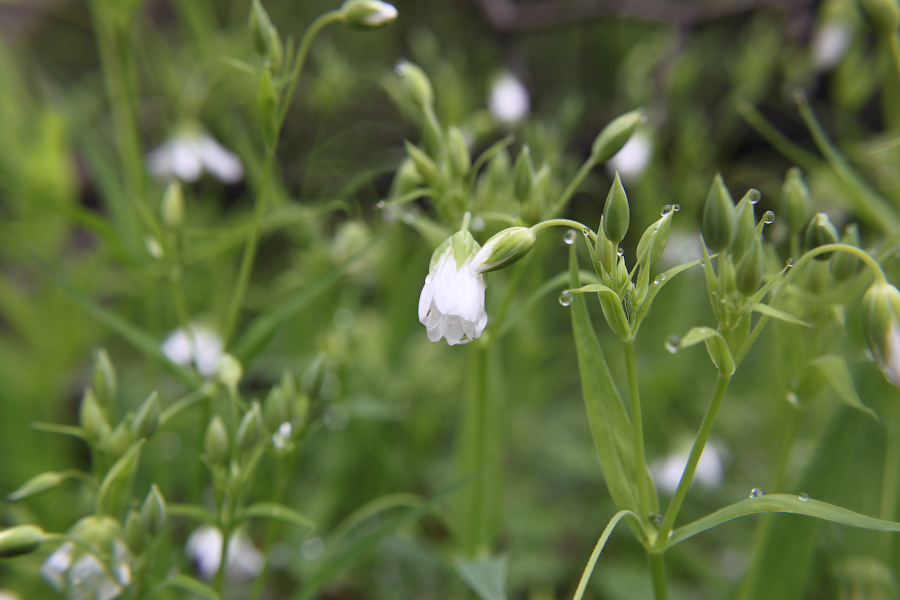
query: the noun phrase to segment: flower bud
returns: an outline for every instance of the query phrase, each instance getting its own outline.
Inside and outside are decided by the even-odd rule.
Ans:
[[[253,0],[249,17],[249,26],[254,48],[259,55],[269,61],[271,68],[276,71],[280,68],[283,57],[283,51],[280,37],[277,30],[272,23],[267,13],[259,0]]]
[[[44,539],[44,531],[33,525],[21,525],[0,531],[0,558],[8,558],[32,552],[38,548]]]
[[[617,171],[615,177],[604,207],[602,225],[606,236],[614,245],[618,245],[624,238],[627,232],[629,226],[630,214],[628,200]]]
[[[79,422],[81,427],[97,439],[101,439],[110,433],[111,428],[109,424],[102,408],[98,402],[94,392],[91,388],[87,388],[83,396],[79,412]]]
[[[810,221],[805,234],[804,238],[806,250],[810,250],[824,245],[838,243],[839,237],[836,229],[826,213],[816,213]],[[831,252],[816,255],[815,259],[822,261],[827,260],[834,254]]]
[[[617,154],[633,134],[638,124],[645,120],[646,114],[643,108],[639,108],[618,117],[608,124],[597,137],[592,146],[592,158],[598,162],[605,162]]]
[[[375,0],[346,0],[341,7],[341,18],[343,23],[350,27],[362,29],[375,29],[386,25],[394,21],[398,15],[397,9],[391,4]]]
[[[732,198],[724,184],[721,175],[717,174],[707,197],[702,216],[702,232],[704,241],[708,247],[716,252],[721,252],[729,247],[734,236],[735,231],[734,212],[735,206]]]
[[[278,134],[276,92],[269,68],[263,68],[260,75],[257,103],[261,136],[266,146],[270,148],[274,146],[277,140]]]
[[[160,212],[162,221],[165,226],[171,228],[175,228],[179,226],[183,220],[184,206],[184,199],[182,189],[177,180],[172,180],[168,184],[164,193],[161,205]]]
[[[226,385],[230,390],[236,390],[241,378],[243,374],[243,367],[236,357],[225,352],[220,358],[217,369],[217,375],[220,381]]]
[[[147,538],[147,532],[142,524],[140,514],[134,510],[129,510],[123,526],[123,538],[130,550],[134,553],[141,553],[146,546]]]
[[[156,484],[152,484],[150,490],[141,507],[141,522],[144,529],[151,535],[155,536],[162,532],[166,522],[166,504],[164,499]]]
[[[111,407],[117,393],[117,376],[113,365],[106,350],[101,348],[94,352],[93,383],[92,388],[100,406]]]
[[[57,486],[66,479],[66,475],[63,473],[49,471],[40,474],[32,478],[8,495],[6,499],[11,502],[40,493],[53,488]]]
[[[859,4],[867,18],[879,35],[891,35],[897,30],[900,23],[900,7],[897,0],[859,0]]]
[[[843,281],[854,275],[861,263],[859,258],[848,252],[837,252],[832,263],[832,274],[837,281]],[[841,238],[841,243],[855,247],[861,248],[861,241],[858,226],[854,223],[847,226],[844,234]]]
[[[787,173],[783,184],[781,197],[782,211],[792,236],[802,231],[808,222],[811,206],[810,193],[799,168],[793,166]]]
[[[745,296],[751,296],[758,291],[762,279],[763,269],[763,254],[761,241],[757,238],[751,240],[749,247],[744,252],[735,269],[735,283],[738,290]]]
[[[595,257],[597,261],[602,267],[607,275],[612,276],[618,258],[616,246],[606,237],[604,223],[605,219],[601,216],[600,226],[598,227],[597,238],[595,245]]]
[[[136,439],[147,438],[152,436],[158,426],[161,410],[158,393],[154,390],[138,408],[131,424],[131,429]]]
[[[510,227],[492,236],[484,245],[472,261],[473,269],[476,273],[483,273],[498,270],[510,266],[528,253],[535,243],[536,236],[532,228],[520,227]]]
[[[396,198],[402,196],[418,187],[423,181],[412,158],[406,158],[401,164],[396,173],[392,182],[391,197]]]
[[[220,465],[225,463],[228,459],[229,447],[229,443],[228,434],[223,421],[219,416],[215,416],[211,421],[206,431],[204,446],[207,460],[212,463]]]
[[[270,391],[265,400],[263,407],[263,416],[266,427],[271,431],[277,430],[280,425],[290,419],[289,408],[283,393],[278,387],[273,387]]]
[[[310,363],[304,371],[302,378],[302,386],[304,394],[314,400],[320,397],[322,387],[325,377],[326,372],[325,355],[320,352]]]
[[[437,164],[422,150],[406,140],[405,145],[407,153],[414,163],[419,175],[427,184],[432,186],[436,183],[438,176]]]
[[[657,263],[664,253],[668,239],[672,220],[675,210],[668,210],[661,218],[646,229],[638,244],[637,251],[637,256],[639,261],[649,247],[649,255],[647,261],[647,266],[651,266]]]
[[[130,428],[123,420],[115,428],[109,436],[108,436],[101,445],[111,456],[118,458],[124,454],[134,440],[134,437]]]
[[[448,131],[448,150],[451,167],[457,176],[462,177],[466,175],[471,165],[471,156],[462,131],[457,126],[451,126]]]
[[[900,387],[900,318],[900,291],[894,286],[882,280],[872,285],[863,297],[863,324],[869,348],[886,379],[895,386]]]
[[[432,86],[428,77],[422,69],[413,63],[406,61],[401,61],[395,68],[395,72],[400,76],[404,86],[407,91],[420,107],[430,107],[433,103],[434,94]]]
[[[756,189],[751,189],[745,195],[738,204],[735,209],[736,230],[734,239],[731,246],[731,252],[735,260],[739,260],[743,256],[744,252],[752,242],[755,236],[755,231],[756,225],[755,221],[754,206],[760,199],[760,194]]]
[[[237,431],[236,440],[238,447],[241,452],[246,452],[255,446],[260,438],[262,427],[262,416],[260,406],[258,402],[254,402],[249,410],[242,419]]]

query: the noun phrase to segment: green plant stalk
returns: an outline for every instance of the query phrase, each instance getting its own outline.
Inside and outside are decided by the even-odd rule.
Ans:
[[[701,423],[698,433],[691,450],[689,458],[675,493],[666,511],[664,518],[657,535],[657,545],[664,544],[673,529],[674,523],[686,495],[692,483],[696,468],[709,437],[732,376],[720,373],[708,408]]]
[[[551,218],[561,213],[575,192],[593,168],[597,163],[596,159],[592,154],[583,164],[556,202],[551,208],[544,213],[544,218]]]
[[[650,569],[653,588],[656,600],[668,600],[669,597],[668,592],[667,581],[665,569],[664,552],[656,552],[652,553],[648,553],[648,561]]]
[[[647,523],[649,519],[650,505],[643,434],[642,416],[636,367],[634,340],[624,341],[625,359],[628,381],[634,445],[636,476],[638,480],[638,490],[640,517],[643,522]]]
[[[263,567],[254,582],[252,592],[250,597],[254,600],[261,600],[271,568],[268,552],[279,533],[279,526],[274,520],[268,520],[261,549],[265,556]],[[273,503],[279,504],[283,502],[287,487],[289,473],[293,455],[276,459],[274,492],[272,498]]]

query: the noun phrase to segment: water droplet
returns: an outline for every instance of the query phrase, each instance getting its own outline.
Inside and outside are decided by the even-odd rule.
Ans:
[[[764,223],[768,224],[772,224],[775,220],[775,213],[772,211],[766,211],[766,213],[764,213],[763,219]]]
[[[753,194],[755,195],[750,196],[749,202],[754,205],[758,203],[761,199],[761,195],[757,194]]]
[[[724,305],[726,304],[726,300],[727,299],[723,298],[719,300],[720,305],[721,304]]]
[[[667,280],[667,276],[665,273],[661,273],[656,276],[654,280],[654,284],[660,284]]]
[[[666,350],[674,355],[678,351],[681,340],[678,336],[674,335],[670,335],[666,340],[664,345]]]
[[[680,204],[676,204],[678,203],[672,205],[673,211],[677,212],[681,210]]]
[[[386,205],[386,204],[385,200],[382,199],[376,203],[376,207],[380,209],[383,209]]]
[[[805,493],[802,493],[798,495],[798,500],[802,502],[808,502],[810,499],[809,495]]]
[[[624,256],[624,249],[620,247],[618,248],[617,249],[617,255],[621,257]]]
[[[584,227],[582,231],[582,232],[585,236],[589,236],[591,232],[590,228],[586,227]]]
[[[571,305],[573,298],[571,293],[567,289],[566,291],[561,292],[558,299],[560,304],[565,307],[567,307]]]
[[[412,212],[408,212],[403,215],[402,219],[404,223],[408,224],[412,224],[415,220],[415,216]]]
[[[472,219],[471,223],[471,227],[473,231],[477,231],[479,232],[484,230],[485,226],[485,222],[483,218],[479,216],[477,216]]]
[[[793,267],[795,263],[793,258],[788,258],[786,261],[786,267],[791,268]]]
[[[799,406],[799,398],[796,393],[791,392],[786,395],[786,400],[793,405],[798,406]]]
[[[573,229],[568,229],[564,236],[564,242],[569,245],[573,245],[577,237],[577,232]]]
[[[662,208],[660,212],[662,216],[664,216],[672,212],[674,208],[672,204],[668,204],[663,207]]]
[[[698,327],[698,332],[702,335],[703,335],[707,334],[708,330],[708,328],[704,327],[700,327],[699,329]]]
[[[760,497],[766,495],[766,491],[760,488],[752,488],[749,495],[750,498],[755,498]]]
[[[656,513],[650,513],[649,517],[652,524],[657,528],[661,527],[664,518],[662,514]]]

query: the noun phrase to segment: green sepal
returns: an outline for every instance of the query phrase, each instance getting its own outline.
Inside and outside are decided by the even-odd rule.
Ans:
[[[735,209],[735,217],[736,227],[735,236],[731,246],[731,252],[735,261],[740,261],[745,251],[750,245],[754,237],[756,226],[754,208],[755,203],[758,202],[761,196],[757,190],[751,188],[738,203]]]
[[[646,111],[642,108],[638,108],[616,118],[607,125],[596,138],[592,146],[592,157],[595,162],[606,162],[622,149],[633,134],[637,127],[646,118]]]
[[[735,207],[734,202],[722,179],[721,174],[716,174],[705,203],[702,216],[702,231],[705,243],[711,249],[717,252],[721,252],[729,248],[735,233]]]
[[[790,232],[793,237],[802,231],[808,222],[812,204],[810,198],[810,192],[803,178],[801,170],[797,167],[791,167],[786,174],[781,193],[781,209]]]
[[[138,467],[141,453],[145,440],[141,439],[133,443],[111,468],[102,481],[99,487],[96,499],[96,511],[98,515],[104,515],[117,518],[122,515],[130,497],[134,477]]]

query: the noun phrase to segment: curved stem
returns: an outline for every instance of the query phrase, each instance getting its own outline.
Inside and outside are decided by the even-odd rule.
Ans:
[[[587,235],[591,238],[592,241],[596,241],[597,234],[590,228],[583,224],[577,221],[566,219],[550,219],[538,223],[531,228],[535,234],[545,228],[556,226],[562,226],[575,228],[583,232],[588,231]]]
[[[649,518],[650,504],[648,493],[648,486],[642,426],[642,417],[636,368],[634,344],[633,340],[624,342],[625,358],[628,380],[632,422],[636,476],[638,480],[638,487],[640,518],[645,521]]]
[[[584,163],[565,189],[555,204],[549,210],[545,212],[545,216],[552,217],[558,214],[564,209],[566,205],[588,174],[597,163],[595,156],[591,155]]]
[[[664,545],[673,529],[674,523],[686,495],[691,485],[698,464],[704,448],[707,442],[732,375],[720,374],[709,406],[704,417],[690,453],[689,458],[675,493],[667,510],[657,538],[657,546]]]

